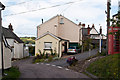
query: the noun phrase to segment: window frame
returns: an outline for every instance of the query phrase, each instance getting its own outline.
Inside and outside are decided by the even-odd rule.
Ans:
[[[52,42],[44,42],[44,48],[46,50],[51,50],[52,48]],[[45,44],[48,43],[50,44],[50,48],[46,48],[46,45]]]

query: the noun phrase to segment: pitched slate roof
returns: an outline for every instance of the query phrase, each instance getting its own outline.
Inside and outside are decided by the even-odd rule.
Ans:
[[[84,36],[88,35],[88,28],[82,28],[82,33]],[[92,29],[91,27],[90,30]]]
[[[16,34],[9,29],[7,28],[2,27],[3,34],[5,37],[6,38],[14,39],[19,43],[24,43]]]

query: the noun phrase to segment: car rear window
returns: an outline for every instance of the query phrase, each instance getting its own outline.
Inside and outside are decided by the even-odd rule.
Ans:
[[[70,47],[67,49],[75,49],[75,47]]]

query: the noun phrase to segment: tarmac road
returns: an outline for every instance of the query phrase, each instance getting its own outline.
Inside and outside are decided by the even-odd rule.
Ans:
[[[66,63],[66,59],[68,58],[65,58],[58,60],[48,63],[42,63],[32,64],[32,61],[34,57],[29,57],[31,58],[26,59],[13,62],[13,66],[18,66],[21,73],[20,79],[21,78],[79,78],[83,80],[86,79],[90,79],[90,78],[82,73],[79,73],[72,70],[70,70],[64,67],[69,65]],[[74,55],[79,60],[84,60],[88,58],[89,56],[93,56],[93,55],[97,54],[98,49],[95,49],[89,52],[86,52]]]
[[[32,65],[32,61],[33,57],[29,57],[31,58],[26,59],[13,62],[13,66],[18,66],[21,73],[20,79],[23,78],[33,78],[31,79],[36,78],[79,78],[84,79],[89,78],[89,77],[81,73],[76,72],[72,70],[70,70],[66,68],[59,66],[54,65],[45,63],[33,64]]]
[[[75,55],[76,59],[80,60],[84,60],[91,56],[93,56],[97,54],[98,49],[94,49],[94,50],[89,51],[91,52],[88,51],[86,52],[73,55],[74,57]],[[68,57],[58,60],[50,62],[50,64],[54,64],[55,65],[65,67],[69,65],[67,63],[66,65],[67,58]]]

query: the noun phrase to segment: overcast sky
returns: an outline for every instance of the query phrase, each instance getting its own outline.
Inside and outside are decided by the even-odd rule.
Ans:
[[[37,28],[36,27],[41,24],[41,20],[43,17],[44,21],[44,22],[48,20],[54,16],[58,15],[56,14],[61,14],[64,16],[77,24],[80,22],[85,23],[87,28],[87,24],[88,25],[92,26],[92,24],[95,24],[95,27],[98,31],[99,29],[99,25],[101,25],[103,29],[103,34],[107,35],[106,34],[106,16],[105,12],[107,5],[107,0],[0,0],[6,7],[4,11],[2,12],[2,16],[3,20],[2,24],[4,27],[8,27],[9,23],[12,23],[14,31],[19,37],[28,36],[36,36],[37,30]],[[111,12],[111,16],[117,13],[118,9],[118,0],[112,0],[111,3],[112,7]],[[17,14],[23,12],[31,11],[32,10],[37,10],[37,11],[30,12],[22,14]],[[49,8],[47,8],[56,5],[62,5],[60,6]],[[69,3],[70,2],[75,2],[73,3],[64,5],[65,3]],[[42,8],[46,8],[47,9],[42,9]],[[39,8],[41,10],[38,10]],[[17,15],[14,15],[15,13]],[[11,15],[12,13],[13,15]],[[20,3],[22,4],[19,4]]]

